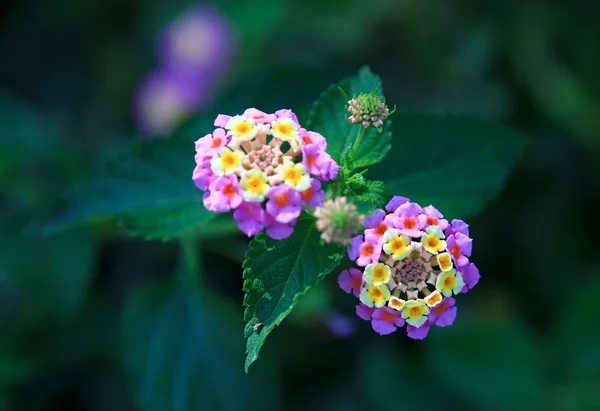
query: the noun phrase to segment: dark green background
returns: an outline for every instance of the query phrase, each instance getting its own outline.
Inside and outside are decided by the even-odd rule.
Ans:
[[[201,293],[190,293],[174,282],[180,253],[177,243],[146,242],[118,235],[109,223],[78,229],[45,239],[22,230],[64,192],[91,175],[106,158],[140,138],[130,119],[133,90],[145,73],[157,64],[153,43],[160,28],[186,7],[186,2],[141,1],[11,0],[1,6],[0,50],[0,410],[332,410],[410,409],[595,411],[600,409],[600,266],[598,262],[600,119],[600,26],[598,1],[356,0],[277,0],[217,2],[232,20],[241,46],[223,87],[230,93],[239,86],[239,100],[230,103],[230,111],[253,105],[268,111],[284,107],[303,112],[323,89],[367,64],[382,77],[388,102],[401,108],[422,108],[463,113],[501,123],[531,136],[531,142],[497,199],[469,220],[482,282],[469,294],[458,298],[458,315],[453,328],[434,328],[424,342],[413,342],[401,332],[383,338],[353,315],[355,299],[338,290],[333,273],[273,333],[248,377],[243,375],[242,262],[247,240],[230,232],[201,242]],[[322,319],[331,310],[350,316],[358,332],[347,340],[334,337]],[[394,146],[402,145],[402,130],[394,129]],[[229,356],[215,357],[215,347],[226,349]],[[424,140],[422,154],[426,158],[428,150]]]

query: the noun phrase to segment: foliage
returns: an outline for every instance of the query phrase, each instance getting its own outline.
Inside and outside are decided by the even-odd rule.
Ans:
[[[503,127],[460,115],[413,112],[404,111],[394,114],[394,130],[401,142],[393,147],[386,160],[370,169],[370,175],[383,179],[393,193],[408,193],[412,200],[422,204],[434,204],[447,215],[456,218],[465,218],[475,214],[490,200],[495,198],[512,168],[523,152],[527,144],[526,137]],[[401,160],[401,167],[396,166]]]
[[[0,72],[0,299],[0,410],[88,409],[93,410],[219,409],[354,410],[385,407],[581,411],[600,409],[596,301],[599,286],[594,233],[599,205],[597,115],[600,91],[599,54],[591,39],[598,38],[597,3],[586,0],[554,3],[506,1],[475,7],[465,0],[436,4],[414,1],[373,0],[368,6],[357,0],[268,0],[259,6],[226,0],[213,1],[233,23],[237,38],[236,65],[222,71],[199,111],[172,136],[141,142],[130,125],[130,107],[138,82],[155,63],[154,41],[168,22],[189,4],[184,0],[167,3],[152,0],[128,3],[110,0],[101,3],[57,2],[48,14],[35,1],[8,2],[0,36],[3,66]],[[437,329],[423,342],[374,335],[369,324],[355,319],[354,308],[335,284],[337,273],[348,264],[343,249],[322,244],[310,216],[304,216],[292,237],[279,243],[261,235],[249,241],[240,235],[230,215],[216,217],[202,206],[202,193],[192,184],[193,141],[210,131],[216,112],[239,113],[249,105],[269,112],[282,107],[294,109],[304,125],[327,136],[330,152],[344,167],[337,181],[325,186],[329,196],[346,195],[366,214],[385,205],[392,195],[404,195],[424,205],[434,203],[449,219],[467,217],[478,240],[474,256],[483,276],[477,293],[467,295],[453,327]],[[350,124],[340,87],[350,96],[374,91],[399,107],[381,130],[369,129],[356,144],[361,128]],[[189,267],[188,252],[181,254],[181,244],[198,259]],[[246,342],[246,369],[255,362],[248,376],[242,371]],[[242,334],[242,297],[246,305],[245,328]],[[341,332],[338,319],[347,320]]]
[[[242,358],[242,340],[238,328],[240,323],[232,307],[208,294],[191,290],[175,280],[174,284],[157,284],[148,289],[140,289],[128,303],[123,323],[124,341],[124,358],[132,377],[141,407],[150,410],[232,410],[277,409],[278,399],[271,392],[272,386],[277,384],[271,371],[263,368],[259,378],[251,378],[245,375],[240,366]],[[231,395],[232,387],[236,388],[236,395]],[[184,271],[184,275],[194,275]]]
[[[320,246],[319,236],[312,218],[304,218],[296,227],[293,236],[281,241],[272,240],[265,235],[259,235],[251,242],[244,263],[244,289],[246,293],[244,303],[247,307],[244,317],[247,322],[244,333],[248,340],[247,345],[246,372],[257,358],[260,350],[270,332],[289,314],[298,298],[320,282],[325,276],[336,268],[343,256],[343,252],[337,245]]]
[[[371,128],[365,131],[364,136],[357,147],[353,145],[356,140],[361,128],[352,125],[347,119],[349,115],[346,109],[347,102],[340,93],[340,88],[350,96],[357,95],[362,92],[367,93],[376,91],[382,93],[382,87],[381,80],[366,67],[362,67],[356,77],[348,78],[337,84],[333,85],[326,90],[313,105],[309,118],[308,128],[317,131],[328,138],[328,153],[343,166],[345,160],[343,156],[349,148],[353,149],[351,160],[352,168],[362,168],[380,162],[390,149],[391,145],[390,121],[386,122],[383,132]]]

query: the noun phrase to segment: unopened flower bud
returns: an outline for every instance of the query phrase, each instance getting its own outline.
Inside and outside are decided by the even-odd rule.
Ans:
[[[352,238],[360,229],[364,221],[364,216],[358,213],[356,206],[348,203],[346,197],[340,197],[333,200],[326,201],[323,206],[316,209],[314,214],[317,219],[317,227],[321,233],[321,239],[328,243],[334,242],[344,245],[350,244]]]
[[[385,120],[390,114],[390,111],[386,105],[384,98],[374,93],[366,94],[362,93],[357,97],[352,98],[348,103],[347,110],[350,114],[349,121],[354,124],[360,124],[365,127],[369,127],[378,128],[382,127]]]

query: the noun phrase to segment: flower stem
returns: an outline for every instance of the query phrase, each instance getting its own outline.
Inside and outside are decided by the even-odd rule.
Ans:
[[[190,236],[184,237],[180,240],[182,257],[182,267],[180,275],[185,287],[191,289],[204,289],[204,284],[202,280],[203,265],[200,245],[197,236]]]
[[[352,156],[355,157],[359,147],[366,134],[366,130],[367,128],[361,125],[356,139],[353,145],[352,150]]]

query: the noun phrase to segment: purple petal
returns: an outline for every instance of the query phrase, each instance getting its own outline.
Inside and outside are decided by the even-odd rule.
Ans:
[[[436,319],[435,323],[436,325],[442,327],[448,326],[452,325],[456,317],[457,311],[457,307],[451,307],[447,309]]]
[[[378,209],[368,217],[364,220],[364,224],[363,224],[365,228],[374,228],[378,226],[383,220],[386,215],[386,213],[384,210]]]
[[[428,206],[423,209],[424,214],[429,215],[427,216],[433,217],[438,219],[442,219],[443,217],[443,215],[432,205]]]
[[[422,211],[422,207],[417,204],[412,202],[408,202],[401,205],[394,213],[395,214],[402,217],[417,217]]]
[[[457,233],[455,236],[456,242],[460,248],[463,254],[468,257],[471,256],[472,248],[472,242],[473,240],[467,236],[461,233]]]
[[[408,202],[410,201],[408,198],[400,196],[394,196],[386,206],[386,210],[390,212],[395,212],[397,208],[403,204]]]
[[[427,336],[430,329],[430,327],[428,324],[424,324],[419,328],[417,328],[411,325],[407,325],[407,333],[408,337],[409,337],[416,340],[423,340]]]
[[[299,217],[301,210],[301,206],[290,205],[279,209],[279,213],[274,216],[276,221],[283,224],[288,224],[292,221]]]
[[[314,209],[315,209],[323,205],[323,203],[326,197],[326,194],[324,190],[317,190],[319,191],[315,191],[315,192],[310,200],[309,199],[308,205]],[[314,180],[317,181],[319,180]]]
[[[249,237],[251,237],[262,231],[264,229],[264,225],[254,220],[247,220],[242,222],[238,222],[238,228]]]
[[[203,197],[203,201],[204,205],[209,211],[218,212],[226,212],[230,210],[228,199],[219,191],[210,191],[204,193]]]
[[[281,240],[286,238],[290,236],[293,232],[293,227],[286,224],[282,224],[276,223],[269,226],[266,231],[268,235],[272,238],[276,240]]]
[[[461,233],[468,236],[469,234],[469,225],[467,224],[462,220],[453,219],[452,224],[448,229],[448,233],[446,233],[446,237],[447,236],[454,234]]]
[[[362,303],[356,306],[356,314],[362,319],[367,321],[371,320],[372,315],[376,308],[372,307],[368,307]]]
[[[241,195],[237,194],[235,194],[229,201],[230,207],[234,209],[240,206],[243,201],[244,201]]]
[[[198,164],[193,171],[192,179],[197,187],[201,190],[205,191],[208,187],[211,182],[212,178],[212,171],[209,167],[208,169]]]
[[[481,276],[479,270],[475,265],[476,264],[471,263],[468,267],[460,270],[463,276],[466,285],[470,289],[474,287],[478,282]]]
[[[361,235],[356,235],[351,241],[351,243],[347,250],[347,253],[350,260],[356,260],[360,254],[360,247],[363,242],[363,236]]]
[[[423,232],[421,230],[415,229],[400,229],[401,234],[403,234],[413,238],[420,238],[423,236]]]
[[[392,333],[396,331],[397,327],[392,323],[388,322],[384,320],[373,319],[371,322],[372,327],[374,331],[381,335],[387,335]]]
[[[276,111],[275,114],[278,118],[283,117],[287,117],[292,118],[292,119],[295,123],[299,124],[298,118],[297,117],[292,110],[286,109],[283,109]]]
[[[469,260],[466,256],[462,255],[457,259],[456,260],[456,265],[459,267],[463,267],[468,265],[469,264]]]
[[[342,290],[346,292],[346,293],[350,293],[352,291],[353,287],[353,279],[349,271],[350,270],[343,270],[339,276],[338,279],[338,284]]]

